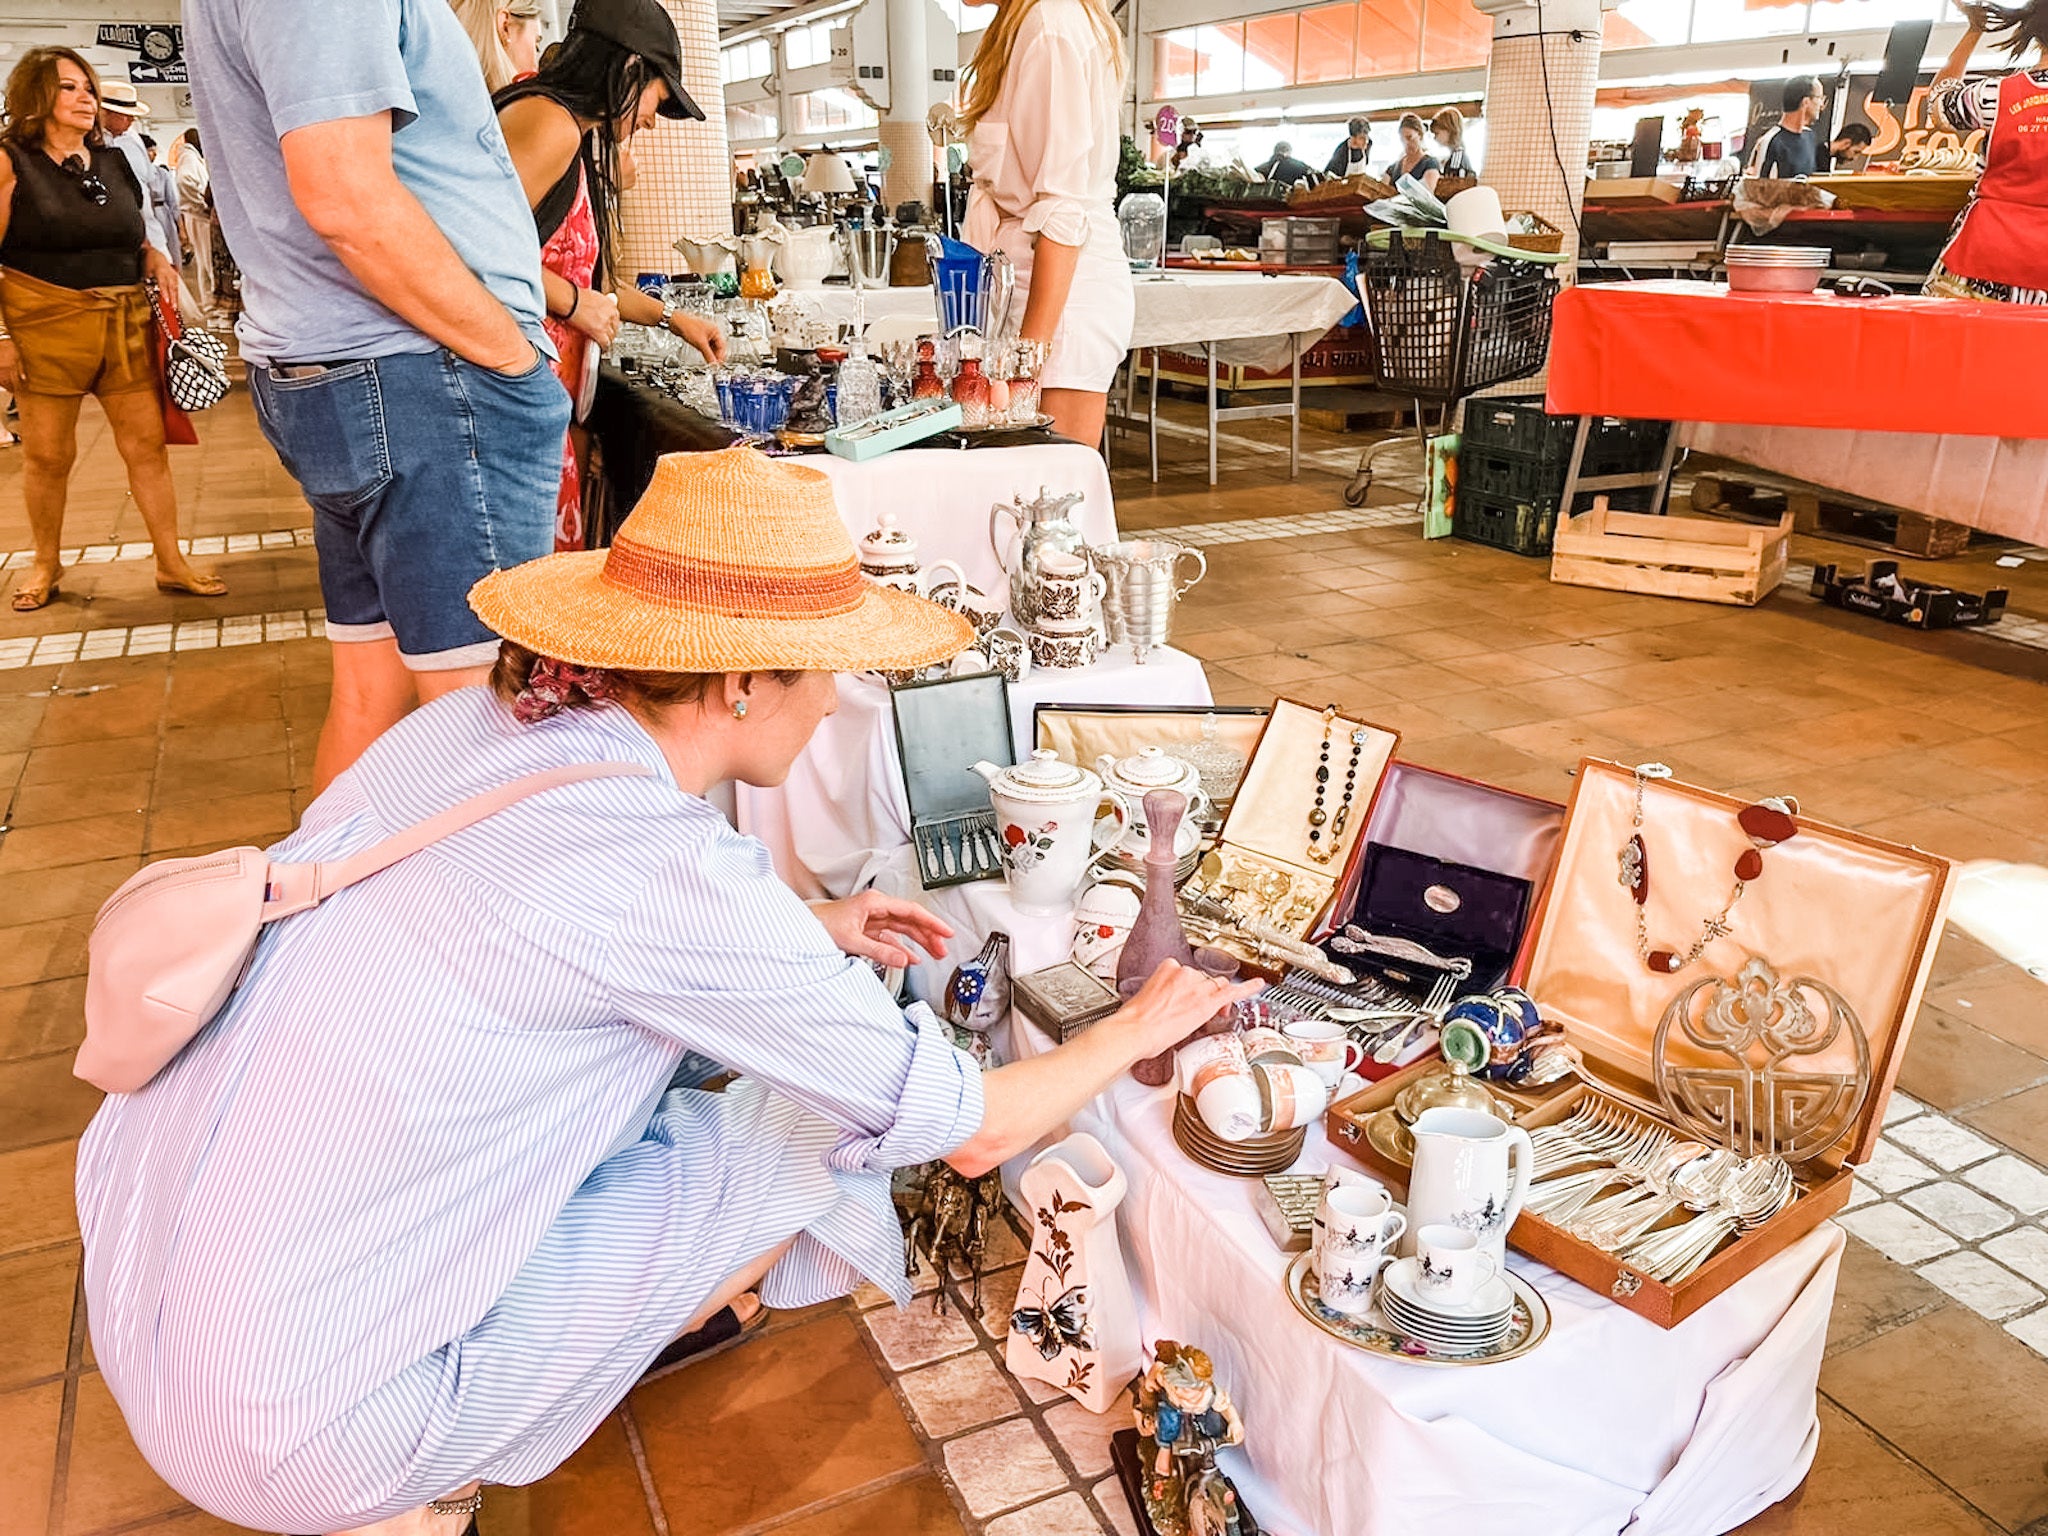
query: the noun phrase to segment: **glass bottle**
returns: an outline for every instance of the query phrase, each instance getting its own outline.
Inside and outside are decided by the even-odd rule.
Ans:
[[[836,386],[835,421],[840,426],[853,425],[880,413],[882,409],[882,387],[880,370],[866,355],[863,346],[856,339],[848,356],[838,366]]]
[[[938,374],[936,361],[929,357],[920,357],[916,366],[916,374],[911,386],[911,399],[919,400],[943,397],[946,392],[945,384]]]
[[[1177,903],[1175,842],[1177,831],[1188,804],[1187,798],[1174,790],[1157,789],[1146,792],[1142,802],[1147,833],[1145,885],[1138,914],[1119,957],[1117,976],[1120,992],[1125,982],[1145,980],[1166,958],[1192,965],[1192,949],[1183,930]],[[1132,1074],[1147,1085],[1161,1086],[1173,1079],[1175,1047],[1136,1063]],[[1202,1032],[1200,1025],[1189,1036]]]
[[[989,422],[989,382],[982,371],[981,360],[978,356],[962,354],[959,371],[952,383],[951,393],[962,414],[961,427],[971,430],[986,427]]]

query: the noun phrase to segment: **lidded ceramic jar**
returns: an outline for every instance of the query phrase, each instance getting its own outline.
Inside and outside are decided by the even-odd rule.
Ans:
[[[916,576],[920,569],[920,545],[915,538],[898,527],[895,514],[884,512],[879,519],[879,525],[862,539],[858,547],[862,574],[883,581]]]

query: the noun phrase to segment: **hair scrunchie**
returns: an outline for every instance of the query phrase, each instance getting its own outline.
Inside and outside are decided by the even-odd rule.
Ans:
[[[522,724],[531,724],[550,717],[573,705],[578,694],[591,703],[603,703],[614,698],[617,692],[609,675],[604,669],[583,667],[546,657],[535,660],[527,680],[514,703],[514,715]]]

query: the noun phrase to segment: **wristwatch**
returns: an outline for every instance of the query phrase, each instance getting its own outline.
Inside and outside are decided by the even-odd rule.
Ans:
[[[658,324],[661,329],[669,329],[672,317],[676,312],[679,305],[672,299],[664,299],[661,304],[661,310]]]

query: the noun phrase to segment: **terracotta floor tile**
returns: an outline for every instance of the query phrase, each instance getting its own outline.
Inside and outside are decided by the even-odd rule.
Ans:
[[[138,1526],[122,1527],[122,1536],[267,1536],[267,1533],[256,1533],[217,1518],[200,1510],[188,1508],[184,1512]],[[542,1532],[535,1530],[530,1536],[545,1536]],[[487,1536],[498,1536],[494,1530]]]
[[[163,762],[167,765],[189,762],[210,763],[289,750],[289,734],[281,721],[177,728],[166,730],[163,740]]]
[[[145,771],[67,781],[47,782],[23,787],[16,795],[12,815],[17,826],[69,820],[81,817],[143,811],[149,803],[152,775]]]
[[[1949,1306],[1831,1358],[1823,1366],[1821,1386],[1829,1397],[1979,1509],[2013,1531],[2048,1515],[2048,1363],[2017,1339],[1962,1308]],[[1985,1387],[1996,1382],[1996,1432],[1986,1433]]]
[[[117,1406],[98,1372],[81,1375],[71,1435],[71,1451],[65,1495],[63,1531],[69,1536],[183,1510],[186,1502],[154,1473],[135,1446]]]
[[[0,1391],[61,1374],[66,1368],[80,1253],[78,1245],[70,1244],[0,1259],[0,1317],[7,1319],[5,1328],[0,1330]]]
[[[2048,1084],[2025,1090],[1966,1112],[1960,1117],[1971,1126],[2039,1164],[2048,1164]]]
[[[142,851],[144,819],[141,813],[131,811],[108,815],[97,815],[35,825],[17,826],[0,840],[0,876],[137,855]]]
[[[1070,1492],[1010,1513],[990,1522],[986,1528],[987,1536],[1101,1536],[1103,1527],[1081,1495]]]
[[[159,811],[179,803],[282,790],[291,788],[292,762],[290,753],[277,752],[204,764],[189,759],[167,764],[155,777],[153,803]]]
[[[288,790],[276,790],[262,793],[224,796],[214,799],[181,802],[157,809],[150,818],[147,849],[155,857],[165,850],[199,844],[225,846],[237,843],[265,844],[292,829],[297,820]]]
[[[916,1301],[908,1309],[884,1308],[863,1315],[862,1323],[872,1334],[876,1344],[892,1369],[903,1370],[955,1355],[974,1347],[978,1341],[973,1329],[952,1304],[936,1312],[928,1302]]]
[[[6,1519],[7,1536],[42,1536],[47,1530],[64,1387],[60,1381],[0,1394],[0,1519]]]
[[[552,1473],[525,1491],[528,1536],[653,1536],[652,1519],[622,1422],[616,1414],[606,1419],[578,1451]],[[500,1496],[495,1490],[487,1496],[487,1507]],[[490,1525],[488,1514],[482,1524]]]
[[[900,1481],[874,1492],[776,1527],[776,1536],[931,1536],[962,1536],[965,1528],[943,1485],[935,1476],[923,1475]]]
[[[15,696],[0,701],[0,749],[11,752],[25,750],[31,745],[49,702],[48,697]],[[10,628],[10,634],[18,632]]]
[[[987,1352],[978,1350],[903,1374],[896,1382],[908,1400],[917,1422],[928,1437],[938,1439],[1020,1412],[1022,1405],[1006,1376]]]
[[[153,687],[139,684],[115,686],[92,694],[51,697],[34,736],[34,746],[54,746],[145,735],[155,731],[165,703],[161,683]]]
[[[1920,847],[1956,860],[1980,858],[2017,859],[2028,862],[2040,862],[2048,845],[2044,840],[2017,834],[2011,826],[1998,826],[1947,808],[1932,808],[1873,821],[1860,829],[1880,838]]]
[[[1832,1352],[1852,1348],[1947,1304],[1947,1297],[1937,1287],[1852,1235],[1846,1243],[1829,1330],[1828,1348]]]
[[[2003,957],[1954,924],[1945,926],[1928,981],[1929,988],[1938,988],[1963,977],[1999,968],[2010,964]]]
[[[1110,1441],[1112,1434],[1132,1424],[1132,1409],[1129,1397],[1119,1397],[1106,1412],[1096,1414],[1075,1401],[1061,1402],[1046,1412],[1045,1423],[1077,1474],[1087,1479],[1110,1471]]]
[[[31,750],[22,777],[23,784],[62,783],[93,776],[151,771],[156,765],[160,745],[153,729],[148,735],[62,746],[39,746]]]
[[[1985,1032],[2038,1055],[2048,1056],[2048,982],[2037,980],[2012,966],[1998,972],[1966,978],[1926,992],[1925,1002]]]
[[[85,972],[86,946],[92,923],[90,915],[83,915],[0,928],[0,988],[27,985],[43,979],[55,979],[81,975]]]
[[[763,1337],[753,1344],[640,1387],[630,1398],[652,1474],[675,1536],[706,1536],[789,1512],[922,1463],[922,1454],[886,1384],[859,1343],[853,1318],[841,1313]],[[716,1459],[704,1455],[707,1444],[721,1448]]]
[[[74,1143],[53,1143],[0,1153],[0,1252],[9,1254],[76,1240],[78,1233],[74,1187],[76,1151]]]
[[[71,1074],[74,1052],[62,1051],[25,1059],[0,1063],[0,1150],[77,1137],[81,1133],[104,1097],[99,1091]]]
[[[942,1450],[947,1471],[973,1516],[984,1519],[1064,1488],[1068,1478],[1029,1419],[1017,1419],[986,1428],[947,1442]]]
[[[2048,1078],[2048,1060],[2009,1044],[1940,1009],[1924,1004],[1914,1024],[1897,1085],[1917,1099],[1946,1111],[2004,1096],[2023,1086]]]
[[[83,1039],[83,1005],[85,980],[82,975],[59,981],[0,989],[0,1061],[76,1047]]]

